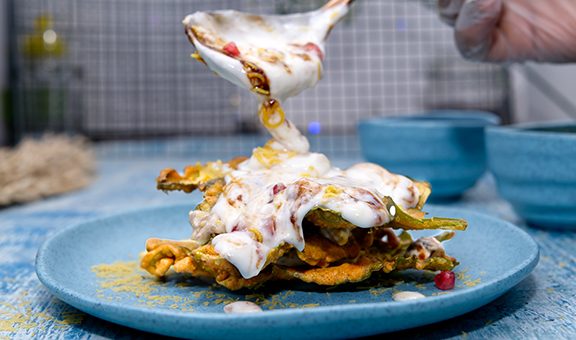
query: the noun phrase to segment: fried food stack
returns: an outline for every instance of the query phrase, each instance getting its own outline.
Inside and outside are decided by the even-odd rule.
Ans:
[[[186,273],[197,278],[212,280],[231,290],[257,287],[266,282],[277,280],[299,280],[320,285],[331,286],[362,281],[379,271],[386,273],[407,269],[436,271],[453,269],[458,263],[453,257],[447,255],[440,243],[454,237],[454,231],[467,228],[464,220],[436,218],[426,220],[421,210],[431,190],[425,182],[416,182],[421,195],[417,209],[404,210],[395,204],[398,213],[390,224],[372,228],[360,228],[343,219],[338,213],[317,207],[308,213],[303,223],[305,246],[301,252],[289,244],[283,243],[268,255],[264,269],[256,277],[244,278],[232,264],[218,254],[210,242],[202,244],[194,240],[176,241],[156,239],[149,239],[146,244],[146,252],[141,261],[141,266],[153,275],[161,277],[167,274],[170,268],[179,273]],[[188,193],[198,189],[204,193],[204,199],[195,209],[209,212],[225,188],[225,174],[236,169],[245,158],[238,158],[227,162],[212,162],[185,167],[183,175],[172,169],[163,170],[157,180],[157,188],[164,191],[180,190]],[[406,230],[418,230],[437,229],[452,230],[433,237],[426,237],[414,240]],[[398,235],[395,229],[403,230]],[[391,200],[387,204],[394,205]]]

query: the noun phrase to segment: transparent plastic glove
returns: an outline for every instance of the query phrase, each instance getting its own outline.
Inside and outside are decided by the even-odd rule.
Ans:
[[[576,0],[437,0],[441,19],[455,28],[455,37],[456,43],[462,55],[471,60],[498,62],[509,61],[525,61],[529,60],[545,62],[576,62]]]

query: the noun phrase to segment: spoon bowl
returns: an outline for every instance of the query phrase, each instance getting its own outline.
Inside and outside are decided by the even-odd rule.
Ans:
[[[206,63],[208,67],[222,77],[238,86],[246,88],[259,95],[273,98],[281,101],[315,85],[322,76],[322,61],[324,57],[324,43],[332,28],[348,11],[351,0],[332,0],[321,8],[312,12],[284,15],[258,15],[229,10],[206,12],[197,12],[186,17],[183,22],[188,38],[197,50],[196,58]]]

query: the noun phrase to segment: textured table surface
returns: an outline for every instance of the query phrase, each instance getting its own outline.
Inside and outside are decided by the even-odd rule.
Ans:
[[[107,215],[139,208],[195,202],[199,196],[175,193],[167,195],[155,190],[154,179],[164,166],[179,168],[197,158],[168,155],[162,151],[165,145],[153,148],[141,147],[139,156],[127,159],[115,153],[117,146],[111,149],[101,148],[98,175],[94,183],[84,190],[34,203],[0,210],[0,338],[79,338],[159,338],[153,335],[105,322],[76,310],[53,297],[37,278],[34,269],[34,260],[38,248],[45,239],[63,227]],[[495,216],[519,225],[535,239],[541,248],[541,260],[533,274],[506,294],[485,307],[448,321],[391,334],[390,338],[429,338],[433,339],[456,338],[480,339],[499,338],[519,339],[523,338],[576,339],[576,233],[550,232],[526,227],[506,202],[498,198],[494,184],[490,177],[486,177],[460,200],[446,205],[468,209]],[[334,160],[336,165],[345,166],[353,162],[351,158]]]

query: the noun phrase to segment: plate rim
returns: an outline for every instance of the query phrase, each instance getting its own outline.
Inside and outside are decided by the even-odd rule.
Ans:
[[[69,299],[83,302],[82,306],[88,306],[93,309],[104,310],[109,308],[130,313],[152,314],[156,316],[182,318],[190,320],[211,321],[217,322],[226,320],[235,319],[246,321],[283,317],[299,315],[308,316],[333,312],[346,313],[357,311],[380,309],[386,306],[395,305],[394,310],[409,309],[416,305],[440,302],[446,304],[457,303],[464,296],[488,290],[494,285],[504,280],[513,280],[512,284],[494,299],[507,292],[530,274],[539,262],[540,248],[536,242],[526,231],[510,222],[501,219],[464,208],[449,207],[429,204],[432,209],[450,210],[462,212],[467,215],[493,222],[502,223],[521,235],[529,246],[531,254],[519,264],[507,270],[499,276],[462,290],[436,296],[427,296],[425,300],[415,300],[398,302],[394,301],[381,301],[365,303],[341,304],[308,308],[294,308],[267,310],[263,313],[229,314],[214,312],[185,312],[177,310],[138,307],[95,298],[87,296],[80,292],[64,288],[50,275],[50,270],[46,265],[44,259],[52,244],[69,233],[77,229],[87,228],[92,224],[106,220],[110,220],[140,213],[161,210],[190,208],[191,204],[172,204],[170,205],[156,205],[144,208],[130,209],[89,219],[83,222],[72,224],[54,233],[48,235],[39,248],[35,258],[35,269],[37,277],[50,292],[67,303],[79,309],[76,303],[71,303]],[[82,310],[88,314],[94,314]]]

